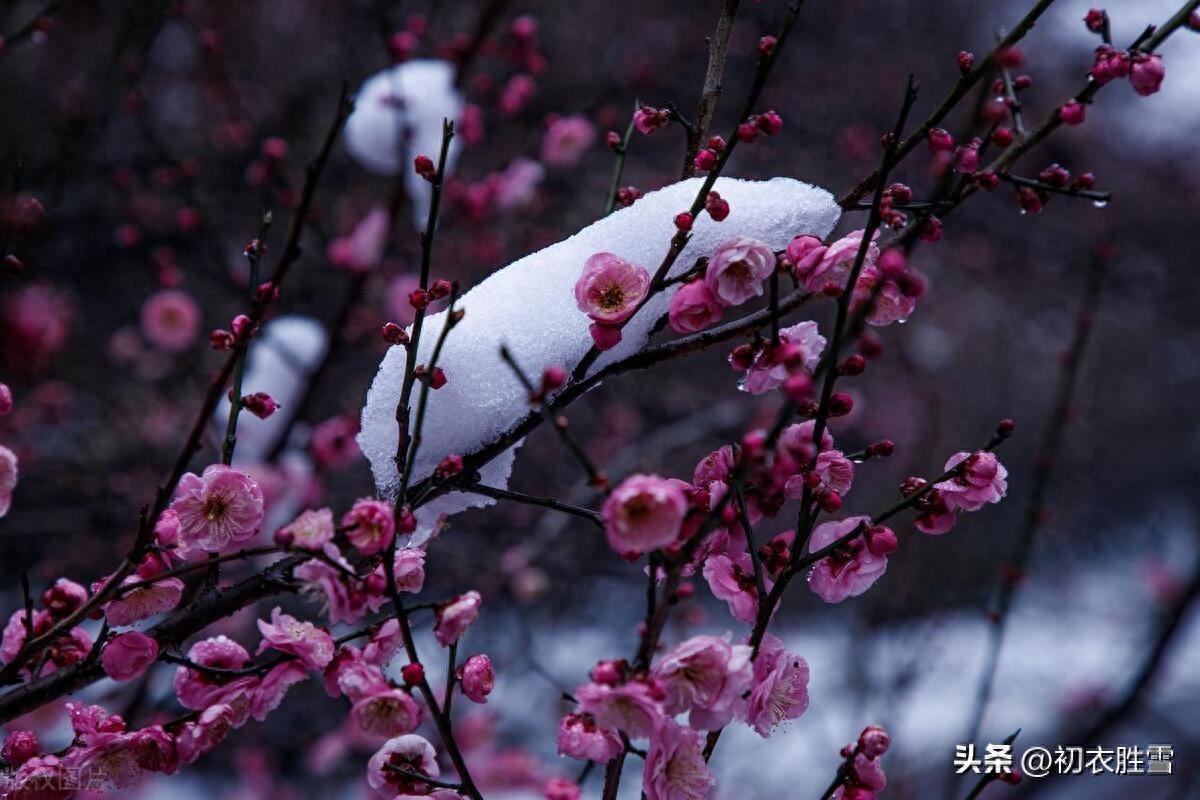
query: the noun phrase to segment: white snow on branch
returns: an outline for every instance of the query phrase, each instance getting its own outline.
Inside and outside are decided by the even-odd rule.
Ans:
[[[689,179],[645,195],[632,206],[614,212],[571,237],[518,260],[488,277],[458,300],[466,315],[448,336],[438,364],[446,373],[448,384],[431,394],[412,483],[429,475],[444,455],[471,453],[510,429],[530,411],[527,393],[498,354],[500,345],[506,344],[527,375],[536,382],[548,365],[574,366],[590,348],[589,320],[576,306],[572,290],[587,257],[606,250],[655,272],[669,248],[675,215],[689,207],[701,184],[701,179]],[[703,214],[697,219],[691,240],[674,265],[673,274],[683,272],[726,240],[741,235],[757,238],[780,250],[797,234],[829,235],[841,213],[832,195],[825,190],[787,177],[758,182],[721,177],[714,187],[732,206],[728,218],[718,224]],[[395,345],[386,354],[367,396],[358,443],[370,462],[380,495],[394,498],[399,478],[394,460],[398,435],[395,415],[405,364],[405,349]],[[599,358],[593,370],[644,347],[652,325],[666,310],[669,290],[652,299],[624,328],[622,343]],[[429,504],[417,513],[424,539],[439,516],[493,503],[490,499],[455,492]],[[506,487],[515,454],[515,446],[481,471],[484,484]],[[444,312],[426,319],[417,362],[426,364],[447,317]]]
[[[431,196],[431,186],[411,168],[412,158],[423,154],[437,162],[441,144],[444,119],[457,120],[463,108],[464,98],[455,86],[455,67],[445,60],[421,59],[403,63],[378,73],[367,80],[356,95],[355,108],[345,125],[344,139],[348,153],[366,169],[381,175],[397,175],[403,171],[406,191],[412,203],[414,227],[422,229],[427,218]],[[447,154],[446,173],[450,174],[460,148],[460,139],[455,137]]]

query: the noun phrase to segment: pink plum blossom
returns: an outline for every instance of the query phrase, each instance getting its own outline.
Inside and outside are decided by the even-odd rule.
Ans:
[[[746,645],[731,645],[727,638],[701,635],[682,642],[662,657],[651,672],[660,681],[666,696],[663,702],[664,711],[672,715],[691,710],[691,724],[693,728],[717,729],[729,723],[742,704],[742,696],[750,687],[752,677],[751,648]]]
[[[15,772],[0,784],[0,790],[4,790],[6,799],[17,800],[65,800],[75,794],[75,790],[68,787],[77,782],[77,778],[57,756],[49,754],[32,758],[23,763]]]
[[[199,709],[216,704],[225,703],[236,707],[237,701],[247,696],[258,684],[257,679],[250,676],[236,677],[223,681],[201,671],[181,665],[176,671],[173,682],[174,691],[184,708]],[[196,642],[187,651],[188,660],[203,667],[222,670],[239,670],[245,667],[250,657],[244,647],[221,635]]]
[[[574,292],[578,308],[594,321],[603,325],[614,326],[621,324],[631,316],[648,292],[651,277],[645,268],[626,261],[611,253],[601,252],[589,257],[574,288]]]
[[[918,503],[917,507],[919,512],[914,521],[914,526],[924,533],[931,535],[942,535],[952,530],[957,520],[957,512],[946,503],[946,495],[935,489],[923,497]]]
[[[399,622],[394,617],[385,621],[372,635],[369,641],[362,651],[362,660],[367,663],[378,666],[384,666],[389,663],[398,651],[403,642]]]
[[[308,550],[320,551],[334,536],[334,526],[332,510],[327,507],[315,510],[306,510],[276,534],[276,540],[290,547]]]
[[[751,623],[756,622],[758,610],[758,592],[754,577],[752,564],[748,553],[743,553],[735,560],[724,554],[710,555],[705,561],[702,573],[715,597],[726,602],[733,617],[744,622]]]
[[[189,764],[216,748],[233,730],[241,725],[238,712],[230,705],[223,702],[203,707],[200,715],[196,720],[185,724],[176,738],[176,745],[180,764]]]
[[[1007,470],[991,452],[985,451],[973,452],[959,451],[946,462],[945,471],[965,463],[962,473],[946,481],[936,484],[936,489],[940,491],[947,507],[951,510],[976,511],[989,503],[998,503],[1007,493]]]
[[[841,546],[833,553],[817,562],[813,567],[808,578],[810,588],[827,603],[837,603],[849,597],[862,594],[885,572],[887,565],[887,555],[876,554],[868,547],[867,536],[863,535],[852,539]],[[812,533],[809,547],[811,552],[820,550],[862,526],[871,526],[870,516],[856,516],[833,522],[827,522],[817,526]]]
[[[617,685],[589,683],[578,688],[575,695],[581,711],[590,713],[601,728],[620,731],[632,738],[644,738],[650,736],[660,725],[664,718],[661,703],[661,688],[640,680],[635,680]]]
[[[355,648],[348,647],[341,649],[324,674],[326,692],[333,697],[343,694],[353,703],[366,697],[386,691],[390,687],[385,679],[378,663],[366,660]]]
[[[879,269],[875,267],[862,269],[855,286],[851,308],[857,314],[875,292],[871,311],[865,319],[869,324],[880,327],[907,320],[915,310],[917,303],[917,297],[906,294],[896,280],[884,279]],[[880,280],[884,281],[876,293],[876,287]]]
[[[727,306],[739,305],[763,293],[763,281],[771,275],[775,268],[776,260],[774,253],[769,246],[760,241],[742,236],[720,245],[714,252],[706,268],[705,282],[718,303]]]
[[[183,581],[177,577],[159,578],[157,570],[149,562],[124,579],[121,586],[134,588],[122,588],[118,597],[103,606],[105,617],[112,626],[127,626],[156,615],[173,610],[180,602],[184,587]],[[145,585],[137,585],[148,580],[154,581]]]
[[[219,553],[247,541],[257,533],[263,521],[264,500],[261,488],[248,474],[238,469],[221,464],[212,464],[201,474],[187,473],[181,478],[171,507],[178,516],[180,527],[180,541],[187,548]]]
[[[351,718],[358,729],[366,735],[381,738],[393,737],[413,732],[420,723],[422,716],[422,708],[408,692],[402,689],[386,687],[356,699],[351,709]]]
[[[36,757],[40,752],[40,746],[37,736],[33,731],[17,730],[8,734],[4,739],[3,744],[0,748],[0,757],[12,768],[18,767],[30,759]]]
[[[864,231],[860,229],[851,233],[829,245],[822,257],[805,275],[797,271],[797,276],[810,292],[820,292],[829,284],[844,290],[861,245]],[[872,240],[863,263],[863,269],[874,266],[880,255],[878,245]]]
[[[610,495],[602,506],[602,510],[608,542],[615,551],[623,556],[643,553],[673,544],[677,540],[688,509],[688,501],[683,489],[688,484],[675,479],[667,479],[655,475],[635,474],[625,479]]]
[[[15,453],[7,447],[0,445],[0,518],[6,516],[11,506],[13,493],[18,481],[18,459]]]
[[[459,669],[459,678],[464,696],[476,703],[485,703],[495,684],[495,673],[489,657],[484,654],[478,654],[470,657]]]
[[[196,341],[201,325],[201,312],[194,299],[187,292],[176,289],[164,289],[151,296],[143,305],[141,311],[141,329],[147,340],[157,348],[166,352],[175,353],[186,350]]]
[[[253,690],[250,697],[250,716],[261,722],[281,704],[288,690],[294,685],[307,679],[310,675],[304,664],[296,660],[287,660],[272,667]]]
[[[348,579],[336,568],[324,560],[311,559],[296,567],[292,574],[301,582],[305,593],[322,597],[325,604],[325,610],[330,622],[335,624],[339,622],[352,623],[360,619],[369,610],[378,610],[385,600],[382,591],[373,591],[367,582]],[[330,543],[324,547],[325,557],[347,569],[351,569],[334,544]]]
[[[101,662],[106,675],[118,681],[130,681],[142,675],[150,664],[154,662],[158,655],[158,645],[154,639],[140,632],[133,631],[120,634],[107,643],[101,653]]]
[[[671,328],[678,333],[692,333],[702,330],[719,321],[723,313],[722,307],[704,280],[697,279],[688,282],[679,288],[671,298],[668,309],[668,318]]]
[[[804,659],[785,650],[779,639],[768,633],[764,637],[753,663],[753,685],[748,702],[747,721],[762,737],[767,738],[777,725],[787,720],[794,719],[802,715],[808,707],[808,695],[809,667]]]
[[[414,593],[420,592],[423,586],[425,577],[425,551],[417,548],[401,548],[396,551],[393,568],[394,577],[397,590],[401,592]]]
[[[787,259],[793,264],[793,273],[798,281],[804,282],[820,262],[828,249],[818,237],[806,234],[795,237],[786,248]]]
[[[258,650],[259,655],[268,648],[296,656],[309,670],[322,670],[332,661],[335,646],[332,638],[328,631],[318,628],[312,622],[298,620],[290,615],[283,613],[277,605],[272,611],[270,623],[260,619],[256,624],[264,638]]]
[[[341,525],[347,529],[346,535],[352,546],[365,556],[381,552],[389,547],[395,534],[395,526],[394,513],[391,505],[383,501],[370,498],[361,498],[355,502],[351,509],[342,517]]]
[[[1161,58],[1156,54],[1137,54],[1133,59],[1129,74],[1129,80],[1135,92],[1140,95],[1147,96],[1157,93],[1160,89],[1165,75],[1165,67]]]
[[[482,599],[479,592],[472,590],[437,608],[434,631],[435,637],[443,647],[455,643],[478,617]]]
[[[741,389],[756,395],[765,393],[778,387],[799,368],[810,372],[817,366],[827,341],[820,333],[816,322],[806,320],[779,331],[780,347],[766,346],[759,352],[741,383]]]
[[[376,268],[382,259],[390,225],[387,209],[378,205],[370,211],[355,227],[349,235],[335,239],[327,247],[327,255],[333,265],[353,273],[364,273]]]
[[[599,763],[606,763],[623,751],[623,744],[616,732],[598,726],[594,716],[588,713],[572,713],[563,717],[558,728],[557,747],[559,754],[582,760],[589,760]]]
[[[367,782],[381,797],[392,798],[401,795],[411,795],[428,794],[429,785],[415,780],[387,767],[399,768],[406,772],[419,774],[434,778],[440,776],[440,769],[436,759],[436,751],[426,739],[413,733],[389,739],[368,759]]]
[[[547,127],[541,146],[541,159],[547,165],[559,167],[568,167],[574,165],[595,140],[597,132],[591,122],[580,113],[564,117],[559,117],[551,121]]]
[[[709,770],[703,752],[705,741],[701,733],[693,729],[681,727],[668,719],[658,730],[652,738],[647,752],[643,777],[643,789],[648,800],[705,800],[715,785],[715,778]]]

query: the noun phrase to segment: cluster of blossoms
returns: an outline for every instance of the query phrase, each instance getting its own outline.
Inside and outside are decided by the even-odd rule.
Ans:
[[[804,659],[786,651],[776,638],[767,634],[757,652],[747,644],[731,644],[728,637],[695,636],[665,653],[648,671],[636,672],[625,660],[599,662],[590,674],[591,681],[575,690],[576,711],[560,720],[557,749],[563,755],[604,764],[623,752],[626,740],[649,740],[642,788],[650,800],[706,797],[715,782],[703,756],[704,732],[718,730],[738,719],[766,737],[783,721],[797,718],[808,708],[808,666]],[[686,725],[677,719],[686,714]]]
[[[857,740],[843,747],[840,754],[844,760],[838,770],[836,787],[829,797],[833,800],[875,800],[877,793],[886,788],[887,780],[880,762],[890,745],[890,735],[880,726],[870,726],[863,730]]]

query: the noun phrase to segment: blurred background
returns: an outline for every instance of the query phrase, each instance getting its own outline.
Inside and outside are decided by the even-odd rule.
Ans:
[[[999,455],[1010,471],[1008,499],[935,538],[897,524],[902,543],[884,579],[864,596],[830,607],[803,589],[791,592],[776,623],[783,639],[812,664],[811,710],[767,742],[745,728],[724,739],[714,761],[719,797],[819,797],[836,768],[839,748],[872,722],[892,731],[887,798],[963,797],[970,781],[949,788],[955,744],[966,743],[990,629],[988,614],[1003,580],[1020,582],[980,740],[996,742],[1021,727],[1020,746],[1066,744],[1090,729],[1103,735],[1085,745],[1175,745],[1173,776],[1070,777],[985,791],[1065,798],[1199,797],[1200,630],[1189,608],[1197,593],[1198,295],[1200,38],[1183,29],[1161,49],[1167,72],[1161,93],[1139,98],[1123,80],[1101,91],[1083,126],[1062,129],[1020,164],[1028,176],[1055,162],[1115,193],[1108,206],[1057,196],[1040,215],[1022,214],[1010,186],[976,197],[947,220],[943,240],[913,253],[931,288],[909,323],[881,330],[884,353],[853,386],[856,411],[837,428],[843,449],[891,437],[897,454],[861,467],[847,511],[869,513],[892,505],[905,476],[937,474],[949,453],[978,446],[1005,416],[1019,431]],[[719,3],[322,1],[196,2],[8,2],[0,12],[0,192],[6,265],[0,278],[0,380],[12,386],[17,410],[0,420],[0,441],[21,457],[21,480],[0,531],[0,608],[17,608],[21,570],[40,588],[63,574],[86,583],[99,578],[126,552],[141,506],[172,461],[221,355],[208,348],[207,333],[246,308],[248,273],[242,252],[267,208],[276,216],[267,244],[280,251],[310,158],[320,146],[344,80],[352,89],[399,58],[472,54],[460,73],[463,146],[443,210],[434,274],[469,286],[508,262],[567,236],[602,215],[615,161],[603,134],[624,129],[635,100],[694,112]],[[276,526],[316,500],[339,511],[374,487],[353,440],[360,408],[383,351],[379,325],[406,319],[420,248],[397,180],[368,171],[337,144],[324,174],[298,262],[250,371],[293,388],[252,467],[266,488]],[[490,796],[536,796],[546,776],[577,771],[553,756],[560,690],[576,687],[595,660],[631,651],[642,612],[642,572],[618,560],[590,526],[526,507],[503,506],[459,516],[430,552],[430,597],[478,587],[488,602],[470,646],[490,653],[500,675],[496,695],[461,723],[488,755]],[[737,151],[726,175],[798,177],[842,194],[872,169],[911,71],[922,85],[914,116],[922,119],[956,80],[959,49],[982,55],[1031,2],[843,3],[809,2],[760,104],[783,115],[783,132]],[[569,419],[590,454],[613,477],[641,469],[689,478],[696,460],[775,413],[775,398],[741,394],[720,350],[608,382],[572,408]],[[362,767],[375,746],[344,731],[345,708],[310,684],[263,725],[251,724],[171,784],[173,797],[366,797]],[[1081,23],[1088,3],[1058,0],[1023,43],[1026,116],[1036,122],[1081,88],[1097,39]],[[1014,575],[1010,559],[1027,517],[1035,468],[1089,271],[1104,246],[1107,268],[1027,575]],[[727,133],[749,87],[758,37],[776,30],[785,2],[742,2],[713,131]],[[555,436],[539,430],[519,454],[512,487],[597,504]],[[649,137],[634,133],[621,184],[648,191],[677,179],[685,142],[674,126]],[[348,267],[336,247],[374,207],[400,209],[380,263]],[[161,665],[141,697],[110,684],[92,694],[143,719],[170,706],[170,668]],[[1127,0],[1108,6],[1118,44],[1170,16],[1177,3]],[[670,639],[731,628],[725,609],[701,592],[678,612]],[[937,166],[923,146],[898,171],[922,199],[938,184]],[[582,115],[577,149],[546,141],[556,119]],[[251,642],[255,614],[245,612],[220,627]],[[956,136],[969,125],[970,102],[947,122]],[[164,782],[148,781],[138,796],[165,796]],[[861,227],[863,215],[849,214],[838,230]]]

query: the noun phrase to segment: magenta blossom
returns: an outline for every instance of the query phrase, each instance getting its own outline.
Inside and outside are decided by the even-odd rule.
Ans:
[[[495,673],[489,657],[483,654],[478,654],[470,657],[458,670],[463,694],[475,703],[487,703],[487,697],[495,687]]]
[[[1147,96],[1157,93],[1160,89],[1165,75],[1165,67],[1161,58],[1156,54],[1139,54],[1133,58],[1129,74],[1129,80],[1135,92],[1140,95]]]
[[[120,634],[107,643],[101,653],[101,663],[106,675],[118,681],[129,681],[141,676],[150,664],[156,660],[159,652],[157,642],[152,638],[140,632],[133,631]]]
[[[907,294],[895,280],[884,279],[879,269],[875,267],[863,269],[856,284],[852,298],[852,311],[858,313],[871,298],[874,292],[873,304],[866,320],[869,324],[880,327],[907,320],[916,309],[917,297],[913,294]],[[924,280],[914,271],[908,276],[911,282]],[[876,286],[882,279],[883,283],[876,293]]]
[[[580,277],[573,288],[578,308],[597,323],[609,326],[619,325],[631,317],[638,305],[645,297],[649,289],[650,277],[646,269],[626,261],[611,253],[603,252],[592,255],[587,259]]]
[[[718,303],[727,306],[739,305],[763,293],[763,281],[771,275],[775,268],[776,260],[774,252],[763,242],[743,236],[724,243],[717,248],[710,259],[706,269],[705,282]]]
[[[661,686],[642,680],[633,680],[626,683],[615,685],[589,683],[579,687],[574,695],[581,710],[591,714],[599,727],[620,731],[632,738],[644,738],[650,736],[659,726],[664,718],[661,702]]]
[[[805,712],[808,706],[809,667],[804,659],[785,650],[780,640],[770,634],[765,634],[753,664],[753,685],[748,702],[747,721],[762,737],[767,738],[778,724],[784,721],[797,718]]]
[[[201,324],[201,312],[194,299],[186,292],[175,289],[166,289],[153,294],[141,307],[141,329],[147,340],[160,350],[172,353],[184,351],[194,343],[199,333]]]
[[[399,592],[415,593],[419,592],[423,586],[425,575],[424,565],[425,561],[425,551],[417,548],[400,548],[396,552],[393,568],[396,587]]]
[[[827,603],[837,603],[849,597],[862,594],[885,572],[887,565],[887,555],[874,553],[868,546],[868,533],[852,539],[815,564],[808,577],[810,588]],[[820,550],[862,526],[870,527],[872,521],[866,516],[856,516],[833,522],[826,522],[816,527],[812,534],[809,547],[812,553]]]
[[[204,707],[196,721],[186,723],[178,735],[176,741],[179,762],[183,764],[193,763],[201,756],[213,750],[236,728],[245,722],[233,706],[225,703],[219,703]]]
[[[697,279],[689,282],[680,287],[671,298],[668,309],[669,324],[674,331],[681,333],[692,333],[702,330],[719,321],[722,315],[722,307],[704,280]]]
[[[716,781],[708,767],[703,753],[705,740],[699,732],[689,728],[684,728],[668,720],[658,730],[652,738],[647,754],[643,776],[643,789],[648,800],[703,800],[708,797]]]
[[[176,670],[173,683],[175,692],[180,702],[185,708],[200,709],[217,704],[229,704],[235,711],[245,700],[247,715],[249,695],[258,686],[258,680],[250,676],[236,677],[224,681],[202,671],[183,666]],[[197,642],[186,652],[188,660],[203,667],[221,670],[239,670],[245,667],[249,659],[249,653],[239,644],[222,635]]]
[[[623,751],[623,744],[616,732],[599,727],[594,717],[588,713],[572,713],[563,717],[558,728],[557,745],[559,754],[578,759],[589,760],[599,763],[606,763]]]
[[[278,606],[272,610],[270,623],[260,619],[256,623],[264,638],[258,650],[259,655],[269,648],[285,653],[296,656],[304,666],[311,670],[323,670],[333,658],[335,644],[328,631],[318,628],[311,622],[299,620],[282,612]]]
[[[435,637],[444,647],[457,642],[469,626],[478,618],[481,601],[481,596],[479,592],[472,590],[438,607],[434,631]]]
[[[991,452],[985,451],[973,452],[961,451],[952,456],[946,463],[945,471],[964,464],[961,474],[937,484],[936,489],[940,491],[945,504],[950,510],[977,511],[986,504],[999,502],[1007,493],[1007,470]]]
[[[744,704],[741,696],[750,688],[752,676],[751,649],[748,645],[731,645],[727,638],[701,635],[686,640],[664,655],[653,669],[652,674],[662,685],[666,696],[663,702],[663,709],[672,716],[690,710],[692,728],[715,730],[727,725]]]
[[[688,509],[688,501],[684,491],[687,484],[682,481],[652,475],[634,474],[625,479],[604,502],[602,510],[609,545],[621,556],[631,556],[673,544],[677,540]]]
[[[355,502],[351,509],[342,517],[341,525],[348,529],[346,535],[352,546],[364,555],[373,555],[387,549],[395,535],[395,526],[394,513],[391,505],[383,501],[370,498],[361,498]]]
[[[831,492],[843,497],[850,489],[854,476],[854,465],[840,450],[826,450],[818,454],[812,474],[816,476],[816,486],[809,486],[821,494]],[[798,474],[788,479],[785,488],[785,497],[794,500],[801,497],[806,478],[805,474]]]
[[[17,730],[8,734],[4,739],[3,744],[0,748],[0,757],[12,768],[18,767],[30,759],[40,754],[40,745],[37,736],[33,731]]]
[[[173,609],[179,604],[184,588],[183,581],[176,577],[160,578],[158,569],[153,559],[148,559],[134,574],[126,577],[122,583],[122,589],[118,597],[103,606],[105,617],[112,626],[126,626]],[[154,581],[145,585],[137,585],[148,580]]]
[[[186,548],[214,552],[225,551],[250,539],[258,532],[264,517],[264,501],[262,489],[246,472],[221,464],[215,464],[206,468],[202,474],[187,473],[180,479],[171,508],[178,515],[180,543]]]
[[[798,280],[803,281],[814,269],[824,256],[828,249],[818,237],[808,234],[795,237],[788,245],[786,251],[787,258],[793,264],[793,273]]]

